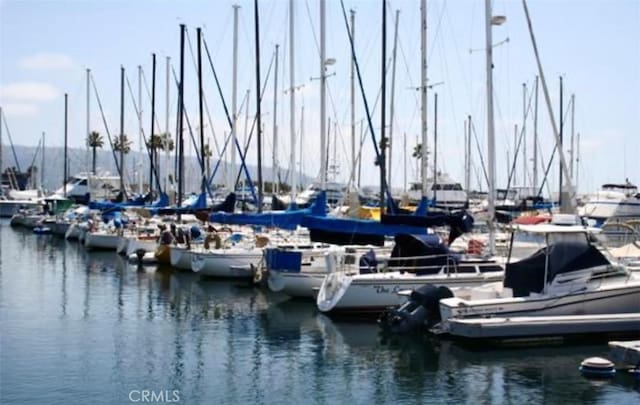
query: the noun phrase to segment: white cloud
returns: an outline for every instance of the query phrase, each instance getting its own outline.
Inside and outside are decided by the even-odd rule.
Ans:
[[[47,83],[33,82],[17,82],[0,87],[0,99],[7,99],[10,101],[31,101],[40,102],[53,100],[59,97],[59,91],[53,86]]]
[[[33,116],[37,114],[39,110],[37,106],[38,105],[26,103],[7,103],[2,105],[3,110],[7,115],[28,117]]]
[[[75,65],[71,57],[63,54],[49,53],[39,53],[26,57],[18,62],[18,66],[26,69],[37,70],[61,70],[72,69]]]

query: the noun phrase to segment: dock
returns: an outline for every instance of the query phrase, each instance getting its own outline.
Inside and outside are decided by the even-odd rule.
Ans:
[[[617,365],[624,367],[640,367],[640,340],[636,340],[632,341],[612,341],[608,343],[612,359]]]

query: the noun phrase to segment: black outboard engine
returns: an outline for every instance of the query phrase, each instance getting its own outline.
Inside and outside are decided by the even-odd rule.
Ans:
[[[439,308],[439,302],[441,299],[453,297],[451,290],[443,286],[437,287],[428,283],[412,292],[407,302],[396,308],[393,307],[386,310],[381,316],[379,322],[384,332],[395,334],[417,332],[430,328],[441,320]]]

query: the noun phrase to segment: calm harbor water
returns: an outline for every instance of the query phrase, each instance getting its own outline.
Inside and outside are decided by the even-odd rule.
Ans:
[[[103,403],[107,404],[143,402],[143,391],[151,391],[166,402],[190,403],[352,403],[494,403],[640,403],[640,387],[629,375],[619,375],[607,382],[584,379],[576,370],[582,358],[608,355],[607,345],[563,347],[471,350],[452,343],[419,339],[381,340],[376,324],[357,324],[334,321],[316,312],[313,303],[293,302],[261,289],[231,282],[204,280],[195,275],[163,268],[142,270],[128,264],[115,253],[87,252],[79,244],[8,227],[7,220],[0,222],[0,404]]]

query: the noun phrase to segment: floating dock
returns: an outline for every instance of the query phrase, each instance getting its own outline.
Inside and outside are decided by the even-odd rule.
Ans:
[[[609,342],[609,346],[612,360],[618,365],[624,367],[640,367],[640,340],[635,340],[633,341],[613,341]]]

